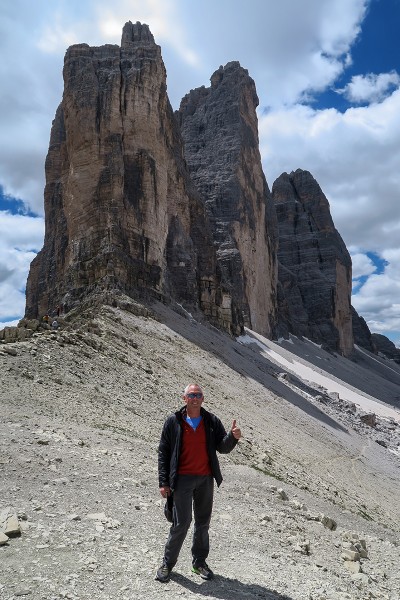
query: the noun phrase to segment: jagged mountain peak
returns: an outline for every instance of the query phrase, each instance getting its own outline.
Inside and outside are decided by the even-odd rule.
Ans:
[[[134,24],[130,21],[128,21],[123,28],[121,40],[121,47],[126,48],[133,44],[141,45],[148,44],[155,44],[154,36],[153,36],[148,25],[137,22]]]
[[[352,350],[350,295],[351,261],[346,248],[334,226],[327,198],[310,172],[300,169],[281,175],[273,185],[273,201],[262,168],[259,147],[257,112],[258,98],[254,81],[237,60],[229,62],[212,73],[210,87],[199,87],[186,95],[174,116],[166,92],[166,73],[160,50],[147,24],[127,22],[123,28],[121,46],[90,47],[86,43],[70,47],[65,55],[63,98],[54,120],[46,166],[45,210],[46,228],[44,247],[32,263],[27,285],[26,316],[37,317],[57,305],[73,306],[94,290],[118,289],[131,295],[143,294],[203,310],[208,319],[236,334],[246,325],[265,335],[302,334],[348,355]]]
[[[332,220],[328,200],[317,182],[309,171],[298,169],[290,174],[284,173],[273,183],[272,194],[277,214],[279,229],[279,240],[278,257],[279,263],[280,323],[281,333],[291,332],[297,335],[306,337],[348,356],[353,352],[353,343],[351,299],[351,259],[346,247]]]

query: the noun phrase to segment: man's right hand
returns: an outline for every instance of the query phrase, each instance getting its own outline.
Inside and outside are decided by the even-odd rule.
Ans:
[[[162,486],[164,487],[160,487],[160,491],[161,495],[165,498],[169,496],[171,494],[171,490],[169,486]]]

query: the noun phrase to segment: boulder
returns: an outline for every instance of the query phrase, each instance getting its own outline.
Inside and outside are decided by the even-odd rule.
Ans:
[[[365,414],[361,414],[360,416],[360,420],[365,424],[371,427],[375,427],[377,422],[376,415],[373,413],[367,413]]]
[[[5,534],[1,532],[0,533],[0,546],[7,544],[9,540],[9,537]]]
[[[319,519],[324,526],[325,527],[333,531],[336,530],[337,526],[337,525],[336,521],[332,518],[325,515],[321,515]]]

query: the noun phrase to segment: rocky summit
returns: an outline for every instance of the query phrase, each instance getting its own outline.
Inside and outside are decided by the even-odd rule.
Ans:
[[[334,226],[330,213],[329,203],[318,184],[309,172],[299,169],[291,174],[284,173],[275,181],[272,191],[279,227],[279,281],[281,297],[280,303],[281,327],[286,325],[288,331],[334,348],[348,356],[353,351],[353,340],[351,302],[351,259],[344,243]]]
[[[210,219],[223,281],[230,289],[243,314],[245,325],[268,335],[272,334],[276,325],[277,235],[276,218],[271,196],[262,169],[259,145],[256,109],[258,100],[254,82],[244,68],[237,62],[232,62],[220,68],[211,76],[211,87],[192,90],[183,100],[177,113],[185,145],[185,156],[191,177],[205,203]]]
[[[85,296],[95,290],[120,289],[131,295],[144,292],[167,301],[201,307],[207,316],[219,325],[233,332],[240,331],[242,318],[231,302],[231,293],[220,285],[212,236],[203,204],[189,177],[183,156],[183,147],[180,132],[166,93],[166,74],[160,51],[147,25],[127,23],[123,29],[121,47],[111,45],[93,47],[83,44],[70,47],[66,53],[64,67],[64,95],[53,123],[46,165],[45,209],[46,221],[44,247],[32,263],[27,286],[26,316],[33,317],[46,313],[50,307],[62,303],[65,308],[71,308]]]

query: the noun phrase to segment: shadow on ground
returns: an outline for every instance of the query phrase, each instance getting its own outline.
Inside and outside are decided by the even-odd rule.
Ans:
[[[292,600],[292,598],[286,595],[282,595],[275,591],[259,585],[258,584],[244,583],[236,579],[232,579],[217,575],[212,581],[203,581],[198,583],[182,575],[175,573],[171,573],[171,580],[193,593],[211,598],[222,600],[241,600],[245,599],[252,600]]]
[[[347,433],[347,429],[316,406],[311,402],[276,378],[283,369],[279,367],[274,363],[261,354],[261,350],[256,344],[248,345],[239,344],[227,334],[205,324],[198,323],[180,315],[160,304],[156,303],[153,308],[167,326],[186,339],[206,351],[213,354],[234,370],[244,377],[253,379],[260,383],[266,388],[297,407],[308,415],[322,422],[329,427]],[[319,394],[314,389],[310,388],[292,375],[292,382],[297,382],[297,386],[311,395]]]

